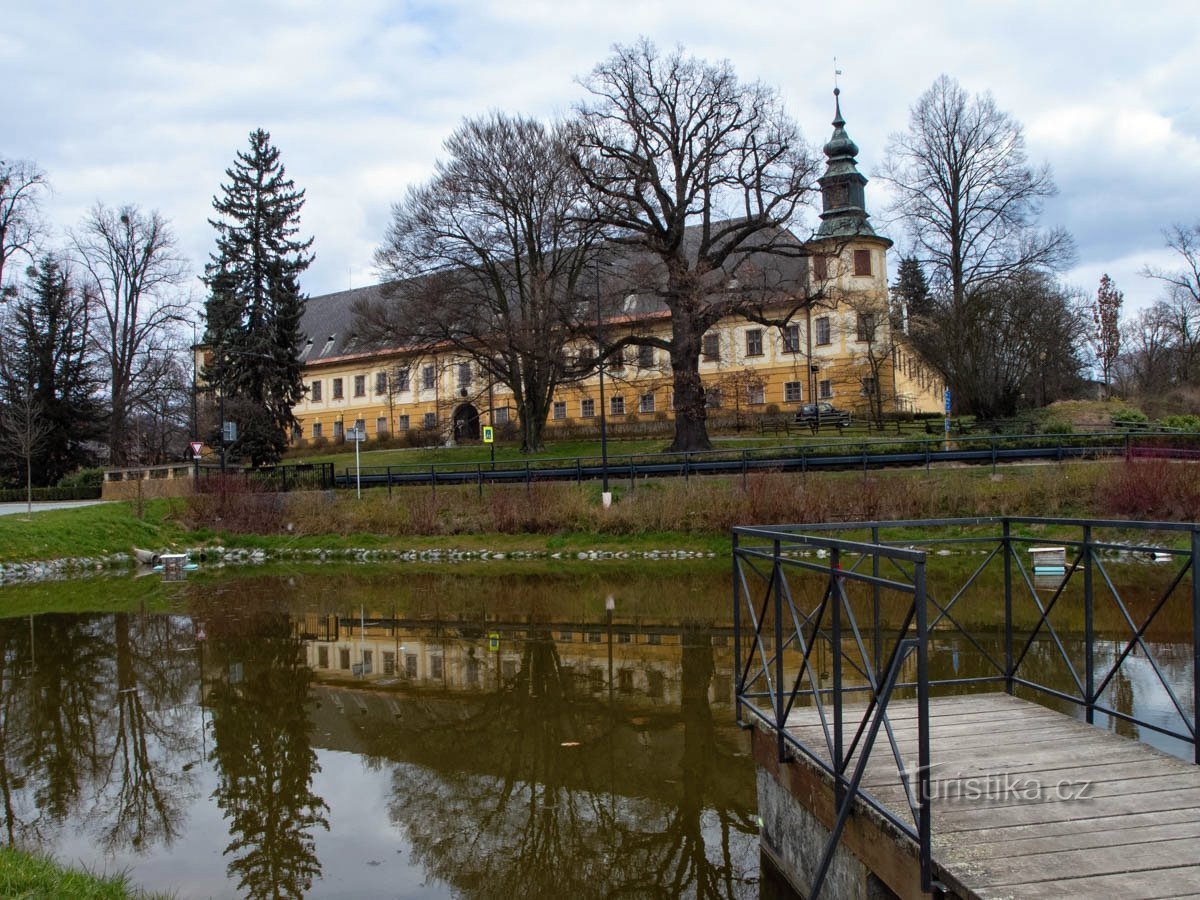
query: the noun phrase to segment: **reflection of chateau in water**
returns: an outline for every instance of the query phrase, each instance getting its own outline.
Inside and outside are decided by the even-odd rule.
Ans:
[[[494,691],[514,681],[520,673],[524,646],[530,641],[553,640],[567,689],[576,695],[605,694],[610,690],[648,704],[679,705],[683,691],[680,674],[680,653],[685,640],[691,640],[695,627],[614,620],[591,623],[569,622],[492,622],[472,624],[407,619],[338,617],[308,614],[296,623],[305,644],[305,660],[320,681],[353,679],[386,688],[394,686],[460,692]],[[707,687],[708,701],[715,705],[732,705],[732,628],[705,626],[702,638],[711,646],[718,665]]]

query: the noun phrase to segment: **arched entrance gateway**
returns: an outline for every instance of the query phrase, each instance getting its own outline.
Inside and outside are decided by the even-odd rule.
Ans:
[[[453,432],[455,441],[470,440],[480,440],[480,420],[478,411],[472,404],[463,404],[455,409],[453,416]]]

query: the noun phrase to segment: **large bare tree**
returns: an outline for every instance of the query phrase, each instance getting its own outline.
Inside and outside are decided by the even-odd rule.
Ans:
[[[112,465],[128,465],[132,442],[128,427],[131,414],[157,395],[165,379],[171,374],[172,332],[188,311],[186,300],[178,288],[186,276],[186,262],[177,252],[174,233],[157,211],[145,213],[132,204],[114,210],[97,203],[72,237],[77,259],[90,278],[94,302],[91,337],[108,370],[110,405],[108,440]]]
[[[1176,300],[1183,305],[1191,305],[1200,310],[1200,223],[1190,227],[1176,224],[1164,232],[1166,246],[1178,254],[1181,267],[1173,270],[1147,266],[1141,271],[1144,276],[1162,282],[1167,289],[1168,299]]]
[[[953,308],[962,307],[970,291],[992,285],[1030,269],[1055,270],[1069,261],[1074,249],[1069,235],[1061,229],[1038,231],[1037,222],[1044,200],[1057,192],[1048,166],[1035,168],[1028,162],[1022,125],[997,107],[991,94],[969,96],[954,78],[942,74],[911,108],[908,131],[891,136],[887,150],[887,161],[878,177],[891,185],[895,196],[891,211],[901,219],[936,289],[947,292]]]
[[[760,83],[740,83],[728,62],[710,63],[677,50],[663,55],[648,40],[619,47],[582,82],[592,97],[578,107],[578,169],[595,195],[593,221],[609,231],[613,244],[637,251],[654,266],[626,268],[639,275],[631,289],[655,294],[671,315],[669,338],[644,332],[627,335],[623,342],[660,348],[671,357],[676,432],[670,450],[709,449],[704,388],[698,371],[704,333],[723,317],[738,313],[760,314],[801,285],[766,276],[767,265],[749,266],[750,257],[760,260],[779,254],[799,258],[808,252],[784,229],[799,205],[813,195],[818,165],[772,89]]]
[[[1030,296],[1056,297],[1062,292],[1048,287],[1043,276],[1066,265],[1073,256],[1073,241],[1062,229],[1039,230],[1037,222],[1044,200],[1056,192],[1048,166],[1036,168],[1028,161],[1021,124],[998,108],[990,94],[970,96],[952,77],[940,76],[911,109],[908,131],[891,136],[881,178],[892,185],[894,200],[890,211],[905,224],[916,254],[929,274],[936,297],[926,316],[916,316],[910,324],[913,343],[941,372],[953,394],[955,408],[987,418],[1014,413],[1030,363],[1025,349],[1039,343],[1038,335],[1023,332],[1033,326],[1033,319],[1016,314]],[[997,329],[991,337],[976,334],[981,327]],[[992,308],[997,304],[1015,304],[1012,309]]]
[[[5,270],[11,260],[22,256],[32,262],[38,249],[38,242],[45,232],[38,205],[40,197],[48,188],[47,176],[33,163],[28,161],[0,159],[0,300],[6,299],[15,290],[5,283]]]
[[[578,293],[599,229],[583,215],[584,184],[571,161],[569,136],[564,128],[498,113],[464,122],[445,143],[446,157],[437,163],[433,178],[394,206],[392,222],[375,258],[382,276],[395,281],[385,290],[384,302],[359,303],[357,333],[367,343],[407,346],[415,351],[451,348],[456,355],[469,358],[486,377],[509,388],[521,420],[523,452],[543,449],[543,427],[557,386],[582,372],[564,347],[578,331],[581,302]]]

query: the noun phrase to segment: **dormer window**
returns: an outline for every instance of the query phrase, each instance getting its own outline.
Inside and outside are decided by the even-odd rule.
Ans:
[[[322,350],[320,355],[323,356],[327,355],[332,349],[336,341],[336,334],[330,334]]]

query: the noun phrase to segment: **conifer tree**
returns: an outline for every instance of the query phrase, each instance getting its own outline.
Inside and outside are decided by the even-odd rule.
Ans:
[[[104,433],[105,412],[98,400],[99,378],[89,340],[89,298],[81,292],[60,260],[48,254],[29,270],[30,285],[18,298],[0,333],[0,408],[19,411],[28,403],[45,432],[32,455],[32,482],[36,486],[54,485],[62,476],[93,460],[88,446]],[[0,460],[0,467],[8,468],[15,460]]]
[[[904,321],[927,316],[934,310],[928,283],[920,262],[916,256],[906,256],[901,259],[898,269],[896,282],[892,287],[893,299],[903,310],[902,317]]]
[[[217,248],[205,270],[204,280],[210,292],[206,305],[206,342],[212,353],[204,372],[207,381],[226,398],[226,414],[238,423],[241,437],[231,452],[257,465],[278,461],[295,420],[291,409],[302,395],[301,368],[296,352],[305,299],[299,289],[299,276],[310,264],[312,239],[297,239],[305,191],[295,189],[267,132],[259,128],[249,135],[249,151],[239,151],[233,166],[225,171],[230,182],[221,185],[223,197],[214,197],[212,205],[220,218],[209,221],[217,231]]]

